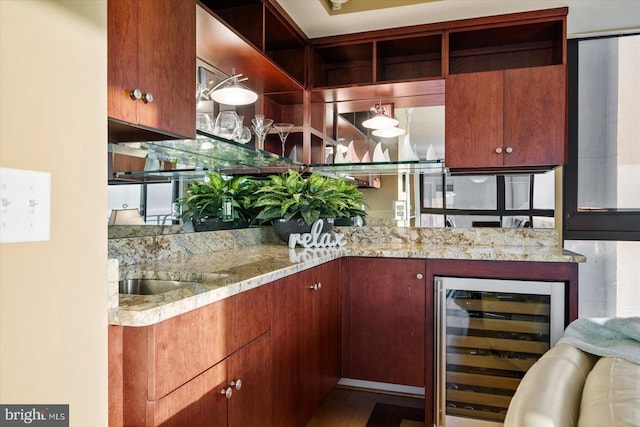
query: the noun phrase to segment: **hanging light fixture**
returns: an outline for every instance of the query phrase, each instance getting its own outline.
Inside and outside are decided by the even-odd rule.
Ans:
[[[232,70],[232,75],[218,83],[210,89],[205,90],[204,97],[212,100],[221,104],[230,105],[247,105],[256,102],[258,95],[253,91],[240,84],[240,83],[249,79],[247,77],[241,78],[242,74],[235,74],[235,69]]]
[[[375,116],[361,123],[366,128],[373,129],[377,130],[378,129],[390,128],[398,125],[399,121],[388,116],[384,107],[383,107],[381,103],[372,107],[371,111],[375,112]]]
[[[391,138],[399,136],[405,134],[406,130],[396,127],[388,127],[390,128],[377,129],[372,132],[372,135],[379,137],[386,138]]]

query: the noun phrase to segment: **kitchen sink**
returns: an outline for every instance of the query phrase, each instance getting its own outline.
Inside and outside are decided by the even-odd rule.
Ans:
[[[201,285],[201,282],[187,281],[164,280],[154,279],[127,279],[119,281],[119,293],[124,294],[149,295],[154,295],[194,285]]]

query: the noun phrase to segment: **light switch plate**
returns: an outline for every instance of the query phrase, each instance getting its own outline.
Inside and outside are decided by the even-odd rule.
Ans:
[[[32,171],[6,168],[0,168],[0,243],[11,243],[45,241],[50,240],[51,186],[51,174],[47,172]]]

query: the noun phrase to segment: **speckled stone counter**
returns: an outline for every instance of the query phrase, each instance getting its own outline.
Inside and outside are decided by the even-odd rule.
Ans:
[[[118,304],[112,298],[109,310],[109,324],[133,326],[150,325],[219,300],[344,256],[390,257],[553,262],[585,262],[584,256],[557,247],[558,236],[554,230],[428,229],[377,227],[347,227],[335,229],[347,237],[347,246],[337,249],[290,249],[271,234],[270,227],[233,232],[197,233],[151,238],[131,239],[127,242],[109,241],[109,257],[118,259],[120,278],[148,278],[197,281],[202,283],[158,295],[119,295]],[[109,287],[117,286],[117,278],[110,277]]]

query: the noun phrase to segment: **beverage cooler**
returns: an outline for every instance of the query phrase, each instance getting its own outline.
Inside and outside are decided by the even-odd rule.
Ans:
[[[557,342],[564,330],[564,283],[445,277],[435,277],[436,293],[436,427],[501,426],[511,399],[522,377],[538,358]]]

